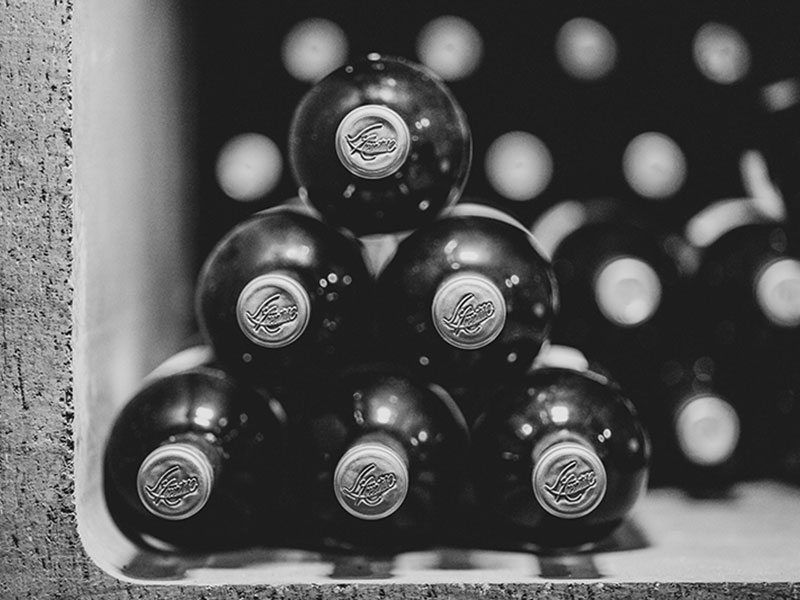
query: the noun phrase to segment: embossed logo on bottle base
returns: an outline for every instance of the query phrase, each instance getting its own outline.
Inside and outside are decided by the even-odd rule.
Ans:
[[[363,130],[359,131],[354,134],[345,134],[344,139],[348,146],[350,151],[350,155],[357,155],[366,162],[374,161],[380,156],[384,154],[389,154],[393,152],[397,149],[397,140],[392,137],[379,137],[379,132],[384,129],[384,125],[378,122],[367,126]]]
[[[310,315],[310,303],[307,292],[294,280],[287,276],[276,274],[267,274],[254,279],[247,284],[240,294],[237,304],[237,319],[241,330],[249,339],[258,345],[269,348],[279,348],[289,345],[301,336],[307,326]]]
[[[207,457],[199,450],[188,444],[174,443],[159,447],[149,454],[140,466],[137,478],[137,485],[140,502],[154,515],[167,520],[176,520],[185,519],[197,513],[206,503],[210,495],[214,476],[213,470]]]
[[[578,518],[587,515],[595,509],[603,499],[606,489],[606,474],[604,466],[597,455],[585,446],[574,442],[560,442],[545,451],[537,462],[532,475],[533,488],[536,499],[543,508],[552,515],[566,519]]]
[[[152,485],[146,485],[144,489],[145,493],[155,507],[162,503],[168,506],[172,507],[180,505],[186,497],[197,492],[199,488],[199,482],[197,477],[193,476],[187,476],[182,473],[181,465],[173,465],[165,471],[157,481]]]
[[[279,334],[284,325],[296,320],[299,312],[297,305],[293,304],[281,306],[282,295],[279,292],[267,298],[254,312],[245,311],[245,317],[252,330],[258,333],[263,333],[269,335],[275,335]]]
[[[436,331],[449,344],[462,349],[476,349],[486,346],[499,336],[505,323],[506,309],[504,297],[498,288],[486,277],[472,273],[452,275],[438,288],[432,303],[432,317]]]
[[[408,489],[408,469],[402,458],[393,450],[381,444],[365,443],[356,445],[345,453],[339,461],[334,474],[334,492],[341,506],[350,514],[363,520],[375,520],[387,517],[399,509],[405,499]]]
[[[336,133],[336,150],[341,163],[354,175],[368,179],[379,179],[393,174],[400,168],[407,158],[410,146],[410,136],[408,127],[401,117],[390,108],[380,105],[363,105],[349,112],[340,123]]]
[[[552,483],[544,485],[544,490],[549,493],[556,504],[563,502],[570,504],[580,503],[591,489],[596,488],[597,482],[597,477],[594,471],[590,469],[579,472],[575,471],[578,465],[578,460],[573,460],[566,464]]]
[[[370,507],[378,506],[384,499],[387,494],[397,486],[397,475],[391,472],[383,473],[378,472],[376,463],[370,463],[359,472],[351,487],[342,489],[342,494],[352,501],[354,507],[363,504]]]
[[[497,314],[495,304],[491,301],[476,303],[474,293],[466,293],[459,300],[450,316],[442,319],[442,324],[449,329],[456,336],[460,336],[462,333],[466,335],[474,335],[480,333],[485,323]]]

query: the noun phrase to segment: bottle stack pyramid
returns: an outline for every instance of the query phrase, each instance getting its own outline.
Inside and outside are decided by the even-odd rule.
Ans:
[[[720,494],[742,479],[762,477],[800,478],[798,398],[800,388],[800,246],[757,152],[743,155],[743,169],[761,201],[720,202],[677,225],[675,219],[625,197],[561,200],[531,218],[510,208],[518,181],[507,177],[496,186],[503,194],[464,195],[475,152],[468,116],[444,81],[429,68],[401,57],[370,53],[331,72],[312,84],[295,108],[289,129],[288,161],[298,195],[241,219],[214,244],[199,273],[195,307],[202,343],[208,350],[199,361],[151,376],[118,416],[105,453],[106,502],[120,529],[139,545],[174,551],[208,551],[260,544],[385,553],[440,544],[550,551],[594,547],[614,534],[649,486],[675,485],[699,494]],[[672,195],[675,177],[653,178],[652,156],[681,171],[669,137],[642,135],[625,150],[625,171],[644,196]],[[485,152],[487,166],[505,151],[497,144]],[[518,136],[504,144],[529,143]]]

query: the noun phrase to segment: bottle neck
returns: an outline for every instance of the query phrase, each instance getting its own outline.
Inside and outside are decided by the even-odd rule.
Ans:
[[[333,481],[335,496],[344,510],[355,517],[365,520],[378,520],[388,517],[401,507],[407,495],[409,484],[409,470],[407,453],[400,443],[389,434],[384,432],[376,432],[359,437],[341,457],[335,469]]]
[[[335,137],[335,149],[342,166],[358,178],[370,180],[385,179],[396,173],[405,163],[411,150],[412,138],[408,125],[400,115],[388,106],[376,104],[367,104],[356,107],[347,114],[338,125]]]
[[[655,314],[661,302],[662,288],[660,278],[651,265],[640,259],[629,256],[618,256],[605,263],[597,273],[594,283],[595,300],[600,310],[609,321],[621,327],[636,327],[646,322]]]
[[[311,300],[307,291],[297,279],[286,274],[274,272],[264,274],[254,278],[243,288],[239,295],[236,308],[236,315],[239,326],[243,334],[256,345],[267,348],[282,348],[288,346],[302,336],[310,320]]]
[[[487,346],[501,334],[506,320],[506,302],[502,292],[492,281],[483,275],[471,272],[460,272],[449,276],[438,287],[431,304],[431,315],[436,331],[445,342],[459,349],[474,350]]]
[[[541,507],[550,514],[560,519],[575,519],[588,515],[598,507],[605,496],[607,485],[606,471],[603,463],[597,454],[588,443],[577,437],[569,436],[556,436],[542,441],[533,449],[533,460],[532,485],[535,498]]]
[[[679,449],[685,458],[694,464],[711,467],[722,464],[733,455],[739,443],[740,423],[736,410],[725,400],[715,395],[701,395],[689,399],[678,408],[675,417],[675,433]]]
[[[754,290],[758,304],[762,312],[774,325],[785,328],[790,328],[800,326],[800,260],[792,258],[783,258],[774,261],[765,266],[757,275],[755,282]]]
[[[140,501],[149,512],[162,519],[175,521],[187,519],[201,511],[208,501],[218,478],[221,468],[221,459],[219,451],[212,443],[197,435],[189,435],[162,445],[151,452],[140,465],[137,478],[137,489]]]

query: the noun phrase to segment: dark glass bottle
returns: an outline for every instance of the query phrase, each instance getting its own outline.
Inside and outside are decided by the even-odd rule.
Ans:
[[[243,386],[218,366],[205,365],[161,377],[145,384],[118,414],[108,438],[104,456],[104,487],[108,508],[118,526],[134,543],[164,551],[202,552],[244,547],[265,541],[277,543],[282,537],[279,514],[286,501],[284,470],[287,453],[287,427],[280,403],[272,397]]]
[[[749,187],[748,212],[736,219],[732,218],[716,232],[711,222],[712,235],[700,245],[701,265],[698,275],[698,295],[704,318],[698,331],[703,334],[715,359],[720,378],[745,412],[743,431],[747,438],[746,463],[749,475],[756,477],[777,477],[800,482],[800,369],[800,270],[797,262],[800,257],[800,173],[796,167],[800,153],[800,74],[795,56],[778,37],[760,49],[763,56],[746,97],[745,116],[738,124],[747,148],[757,151],[758,158],[744,175]]]
[[[718,383],[713,359],[703,354],[688,354],[668,361],[662,367],[659,379],[654,386],[656,396],[653,403],[657,407],[647,425],[653,439],[653,461],[650,481],[653,486],[666,485],[679,486],[695,496],[715,496],[725,494],[734,483],[745,477],[743,425],[741,409]]]
[[[394,366],[365,364],[348,370],[333,380],[312,383],[305,387],[303,418],[296,420],[293,436],[297,465],[294,472],[300,514],[306,514],[306,542],[313,546],[384,553],[431,544],[444,535],[465,480],[465,457],[468,446],[467,428],[462,416],[449,397],[441,388],[424,383]]]
[[[749,372],[759,364],[770,369],[788,369],[800,364],[797,352],[800,348],[800,249],[788,226],[778,223],[761,222],[744,224],[731,228],[702,250],[701,263],[697,273],[697,291],[706,331],[720,367],[738,371],[741,366],[749,365]]]
[[[769,73],[764,73],[759,79],[760,86],[753,96],[746,124],[749,146],[759,151],[765,159],[769,182],[777,187],[786,212],[796,232],[800,231],[797,225],[800,221],[800,175],[796,166],[800,157],[800,71],[795,61],[780,66],[774,60]],[[786,59],[791,53],[780,56]]]
[[[605,538],[621,524],[646,488],[650,450],[648,437],[632,404],[613,381],[595,371],[553,366],[537,366],[524,376],[506,382],[495,389],[485,411],[473,428],[473,462],[477,506],[489,544],[504,546],[531,545],[543,550],[572,549],[587,547]]]
[[[426,68],[401,58],[373,54],[336,70],[312,87],[299,103],[292,118],[289,136],[289,160],[301,194],[330,220],[348,228],[358,235],[409,230],[431,220],[446,206],[457,200],[466,182],[471,161],[471,134],[464,114],[453,96],[439,78]]]
[[[768,456],[767,468],[760,468],[756,475],[774,477],[800,486],[800,368],[791,372],[784,378],[772,384],[772,389],[768,390],[769,395],[773,399],[773,426],[766,431],[764,435],[769,442],[771,452]]]
[[[547,337],[557,308],[557,289],[550,265],[530,232],[504,213],[486,206],[458,204],[432,223],[419,229],[400,242],[395,254],[379,275],[376,300],[379,337],[397,359],[438,382],[468,385],[470,381],[500,379],[510,374],[524,372],[530,365]]]
[[[745,413],[743,420],[747,425],[747,468],[750,475],[757,477],[780,476],[781,466],[793,461],[791,443],[798,430],[791,425],[797,414],[800,365],[800,249],[787,224],[772,222],[745,222],[731,228],[701,249],[701,261],[695,277],[699,319],[697,329],[716,364],[720,382]]]
[[[236,226],[220,240],[207,258],[198,279],[196,294],[196,309],[201,329],[223,364],[253,380],[291,379],[294,375],[335,366],[359,350],[371,307],[372,278],[366,267],[360,246],[355,239],[325,224],[310,211],[281,207],[257,213]]]
[[[654,225],[646,210],[630,203],[611,199],[600,199],[569,203],[573,208],[569,223],[560,229],[552,222],[556,207],[533,225],[534,236],[540,230],[552,257],[552,263],[558,285],[561,305],[553,326],[552,342],[578,348],[594,360],[601,362],[626,389],[646,389],[664,358],[670,356],[676,317],[674,307],[680,271],[670,245],[673,239]]]

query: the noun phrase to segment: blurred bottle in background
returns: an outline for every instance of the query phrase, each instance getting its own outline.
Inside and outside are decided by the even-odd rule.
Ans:
[[[800,341],[800,252],[797,241],[785,224],[774,222],[743,222],[730,227],[701,249],[701,260],[697,273],[697,295],[703,310],[704,329],[719,361],[733,372],[738,364],[755,364],[751,361],[779,369],[787,369],[798,361],[796,350]]]
[[[267,136],[256,132],[248,132],[235,135],[220,148],[215,167],[215,174],[218,185],[229,198],[242,202],[253,202],[261,200],[277,187],[283,172],[283,158],[280,150],[273,140]]]
[[[560,310],[555,320],[551,337],[554,343],[578,348],[593,360],[601,363],[632,393],[646,396],[661,363],[670,354],[675,328],[681,326],[674,311],[680,272],[676,254],[680,254],[680,242],[656,225],[646,207],[613,199],[596,199],[580,201],[565,201],[548,210],[534,224],[531,230],[551,256],[560,296]]]
[[[466,19],[458,15],[440,15],[427,22],[416,35],[416,53],[421,63],[430,69],[445,81],[458,81],[473,75],[480,66],[484,51],[483,39],[479,30]]]
[[[283,38],[281,48],[281,60],[286,71],[300,81],[313,84],[346,62],[349,51],[349,40],[342,28],[332,20],[319,17],[309,17],[298,21],[288,30]]]
[[[756,107],[747,132],[752,142],[752,146],[762,154],[766,164],[769,181],[778,189],[784,202],[788,220],[796,237],[800,231],[800,176],[796,167],[800,158],[800,68],[795,64],[791,69],[765,82],[758,90],[754,103]]]
[[[745,219],[728,223],[725,229],[710,237],[701,249],[701,260],[696,274],[698,321],[698,332],[703,338],[716,365],[721,383],[746,406],[748,425],[755,430],[750,454],[760,458],[753,467],[754,475],[774,476],[795,434],[789,426],[797,412],[797,374],[800,370],[800,252],[788,224],[771,221]]]
[[[697,497],[717,497],[726,495],[733,485],[747,476],[745,464],[747,446],[744,442],[743,430],[748,424],[742,422],[743,412],[717,382],[713,360],[705,355],[688,353],[663,363],[659,379],[654,385],[654,409],[647,425],[653,441],[653,457],[650,482],[652,486],[674,485]]]
[[[774,399],[776,422],[780,425],[765,433],[772,441],[770,445],[772,452],[767,456],[774,461],[774,469],[761,469],[760,473],[769,476],[773,474],[777,478],[795,485],[800,485],[800,370],[794,370],[784,379],[779,381],[769,392]]]

